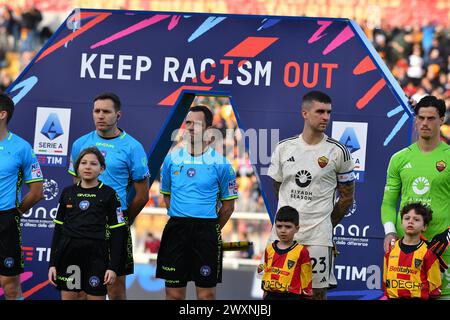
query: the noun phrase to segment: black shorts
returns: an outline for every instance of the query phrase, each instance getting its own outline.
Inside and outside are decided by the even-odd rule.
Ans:
[[[15,208],[10,210],[0,211],[0,275],[5,276],[16,276],[24,272],[24,263],[23,254],[21,250],[21,238],[20,215]]]
[[[127,249],[126,254],[127,256],[120,260],[122,261],[126,261],[124,265],[119,267],[117,274],[117,276],[122,276],[132,274],[134,273],[134,267],[133,246],[132,239],[128,217],[124,214],[126,222],[127,234]],[[110,237],[109,232],[107,232],[107,240]]]
[[[83,291],[88,294],[96,296],[106,295],[107,291],[106,285],[104,285],[104,277],[107,267],[109,259],[108,254],[107,242],[102,240],[71,238],[62,235],[56,250],[55,264],[57,275],[57,289],[61,290],[78,292]]]
[[[217,219],[181,218],[175,217],[171,217],[165,227],[162,235],[161,244],[158,254],[157,263],[156,277],[165,279],[166,287],[186,287],[188,281],[194,281],[197,287],[208,288],[214,287],[221,282],[222,274],[222,241],[220,229]]]

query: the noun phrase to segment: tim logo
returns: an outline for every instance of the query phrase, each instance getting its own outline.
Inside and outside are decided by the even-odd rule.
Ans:
[[[50,113],[48,117],[41,130],[41,133],[51,140],[53,140],[58,137],[64,134],[60,121],[57,114],[55,113]]]
[[[340,139],[339,138],[339,142],[345,145],[351,153],[352,153],[360,149],[361,147],[357,138],[354,128],[350,127],[347,127],[344,131]]]

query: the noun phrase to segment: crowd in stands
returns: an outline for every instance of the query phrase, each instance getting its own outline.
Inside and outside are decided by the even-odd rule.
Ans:
[[[433,95],[446,101],[447,111],[444,124],[441,129],[442,139],[450,144],[450,27],[431,22],[421,25],[417,23],[404,26],[397,26],[390,24],[387,20],[382,20],[381,27],[373,28],[364,27],[366,34],[397,80],[407,96],[418,102],[424,95]]]

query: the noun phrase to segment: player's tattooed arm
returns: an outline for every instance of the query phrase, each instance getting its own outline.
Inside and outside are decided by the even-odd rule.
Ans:
[[[339,201],[335,205],[331,217],[333,227],[335,227],[343,218],[348,211],[350,207],[353,203],[355,187],[355,182],[353,182],[344,184],[338,183],[337,188],[339,192]]]

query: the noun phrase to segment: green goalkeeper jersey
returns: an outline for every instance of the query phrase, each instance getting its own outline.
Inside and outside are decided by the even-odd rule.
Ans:
[[[406,204],[412,202],[421,202],[430,206],[433,212],[432,219],[424,234],[430,240],[434,235],[443,231],[450,225],[450,146],[443,142],[441,142],[438,147],[429,153],[425,153],[421,152],[416,142],[415,143],[393,155],[390,161],[387,172],[387,178],[381,210],[381,217],[383,225],[390,222],[394,225],[397,233],[402,237],[403,233],[400,214],[397,210],[397,206],[398,198],[401,192],[401,198],[400,209]]]

